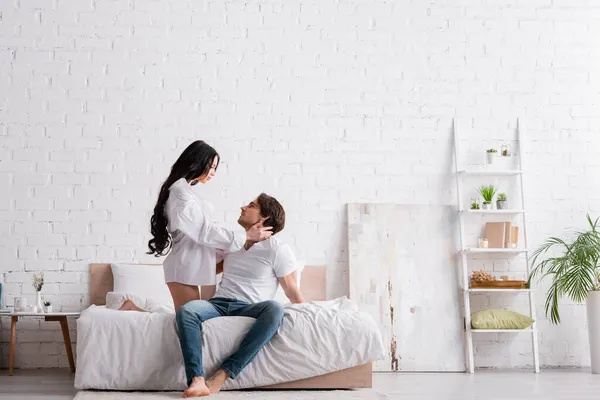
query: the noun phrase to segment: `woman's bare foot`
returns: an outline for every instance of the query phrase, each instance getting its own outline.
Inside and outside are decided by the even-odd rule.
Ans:
[[[135,311],[144,312],[146,311],[140,308],[135,305],[132,300],[127,299],[122,305],[119,309],[119,310],[126,311],[131,311],[129,310]]]
[[[184,392],[182,397],[185,398],[196,397],[200,397],[207,396],[211,394],[211,392],[206,383],[203,377],[194,377],[189,387]]]
[[[227,372],[222,369],[220,369],[209,379],[206,382],[206,386],[210,389],[210,393],[213,394],[218,393],[221,389],[225,382],[229,376]]]

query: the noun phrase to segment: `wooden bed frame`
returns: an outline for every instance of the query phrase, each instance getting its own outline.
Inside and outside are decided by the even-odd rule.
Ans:
[[[310,378],[263,387],[255,389],[345,389],[372,388],[372,362],[362,365]],[[326,272],[325,267],[311,266],[305,266],[301,276],[301,289],[306,301],[321,301],[326,300]],[[106,305],[106,293],[113,290],[113,277],[110,264],[91,264],[90,293],[90,303],[96,305]]]

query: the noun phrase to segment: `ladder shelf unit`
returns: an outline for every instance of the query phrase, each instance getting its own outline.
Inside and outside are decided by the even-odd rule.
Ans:
[[[460,141],[458,133],[456,120],[453,120],[454,157],[456,172],[457,198],[461,250],[460,255],[462,275],[463,310],[464,314],[467,365],[469,373],[474,373],[474,359],[473,334],[484,333],[527,333],[531,335],[534,372],[539,372],[539,361],[536,319],[536,311],[533,291],[529,289],[481,288],[470,288],[469,281],[469,255],[476,255],[480,257],[488,255],[511,257],[524,254],[526,258],[526,270],[528,277],[530,272],[528,258],[525,197],[523,179],[523,161],[522,128],[519,120],[517,120],[517,149],[516,153],[518,165],[517,169],[482,170],[465,168],[461,169],[459,161],[459,151]],[[490,295],[499,295],[523,293],[528,295],[529,313],[534,322],[530,328],[518,330],[471,329],[471,312],[470,297],[471,293],[484,293]],[[463,207],[463,182],[464,178],[479,179],[483,177],[501,177],[513,179],[517,179],[520,186],[521,198],[520,208],[512,210],[471,210]],[[467,246],[465,236],[465,220],[473,215],[488,216],[516,216],[522,218],[522,229],[524,248],[480,248]]]

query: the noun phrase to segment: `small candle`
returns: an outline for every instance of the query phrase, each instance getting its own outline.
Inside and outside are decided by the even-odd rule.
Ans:
[[[488,242],[487,238],[480,238],[479,241],[479,247],[482,248],[488,248]]]

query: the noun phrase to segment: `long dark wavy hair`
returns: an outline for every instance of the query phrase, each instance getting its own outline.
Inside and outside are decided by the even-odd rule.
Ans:
[[[147,254],[153,254],[157,257],[166,255],[170,249],[172,244],[172,240],[167,229],[168,220],[164,212],[165,205],[169,197],[169,189],[171,185],[180,179],[184,178],[189,181],[200,177],[208,173],[216,156],[217,158],[217,167],[220,160],[219,155],[215,149],[203,141],[198,140],[193,142],[185,149],[171,168],[170,174],[161,187],[150,223],[151,227],[151,233],[153,237],[148,243],[149,251]]]

